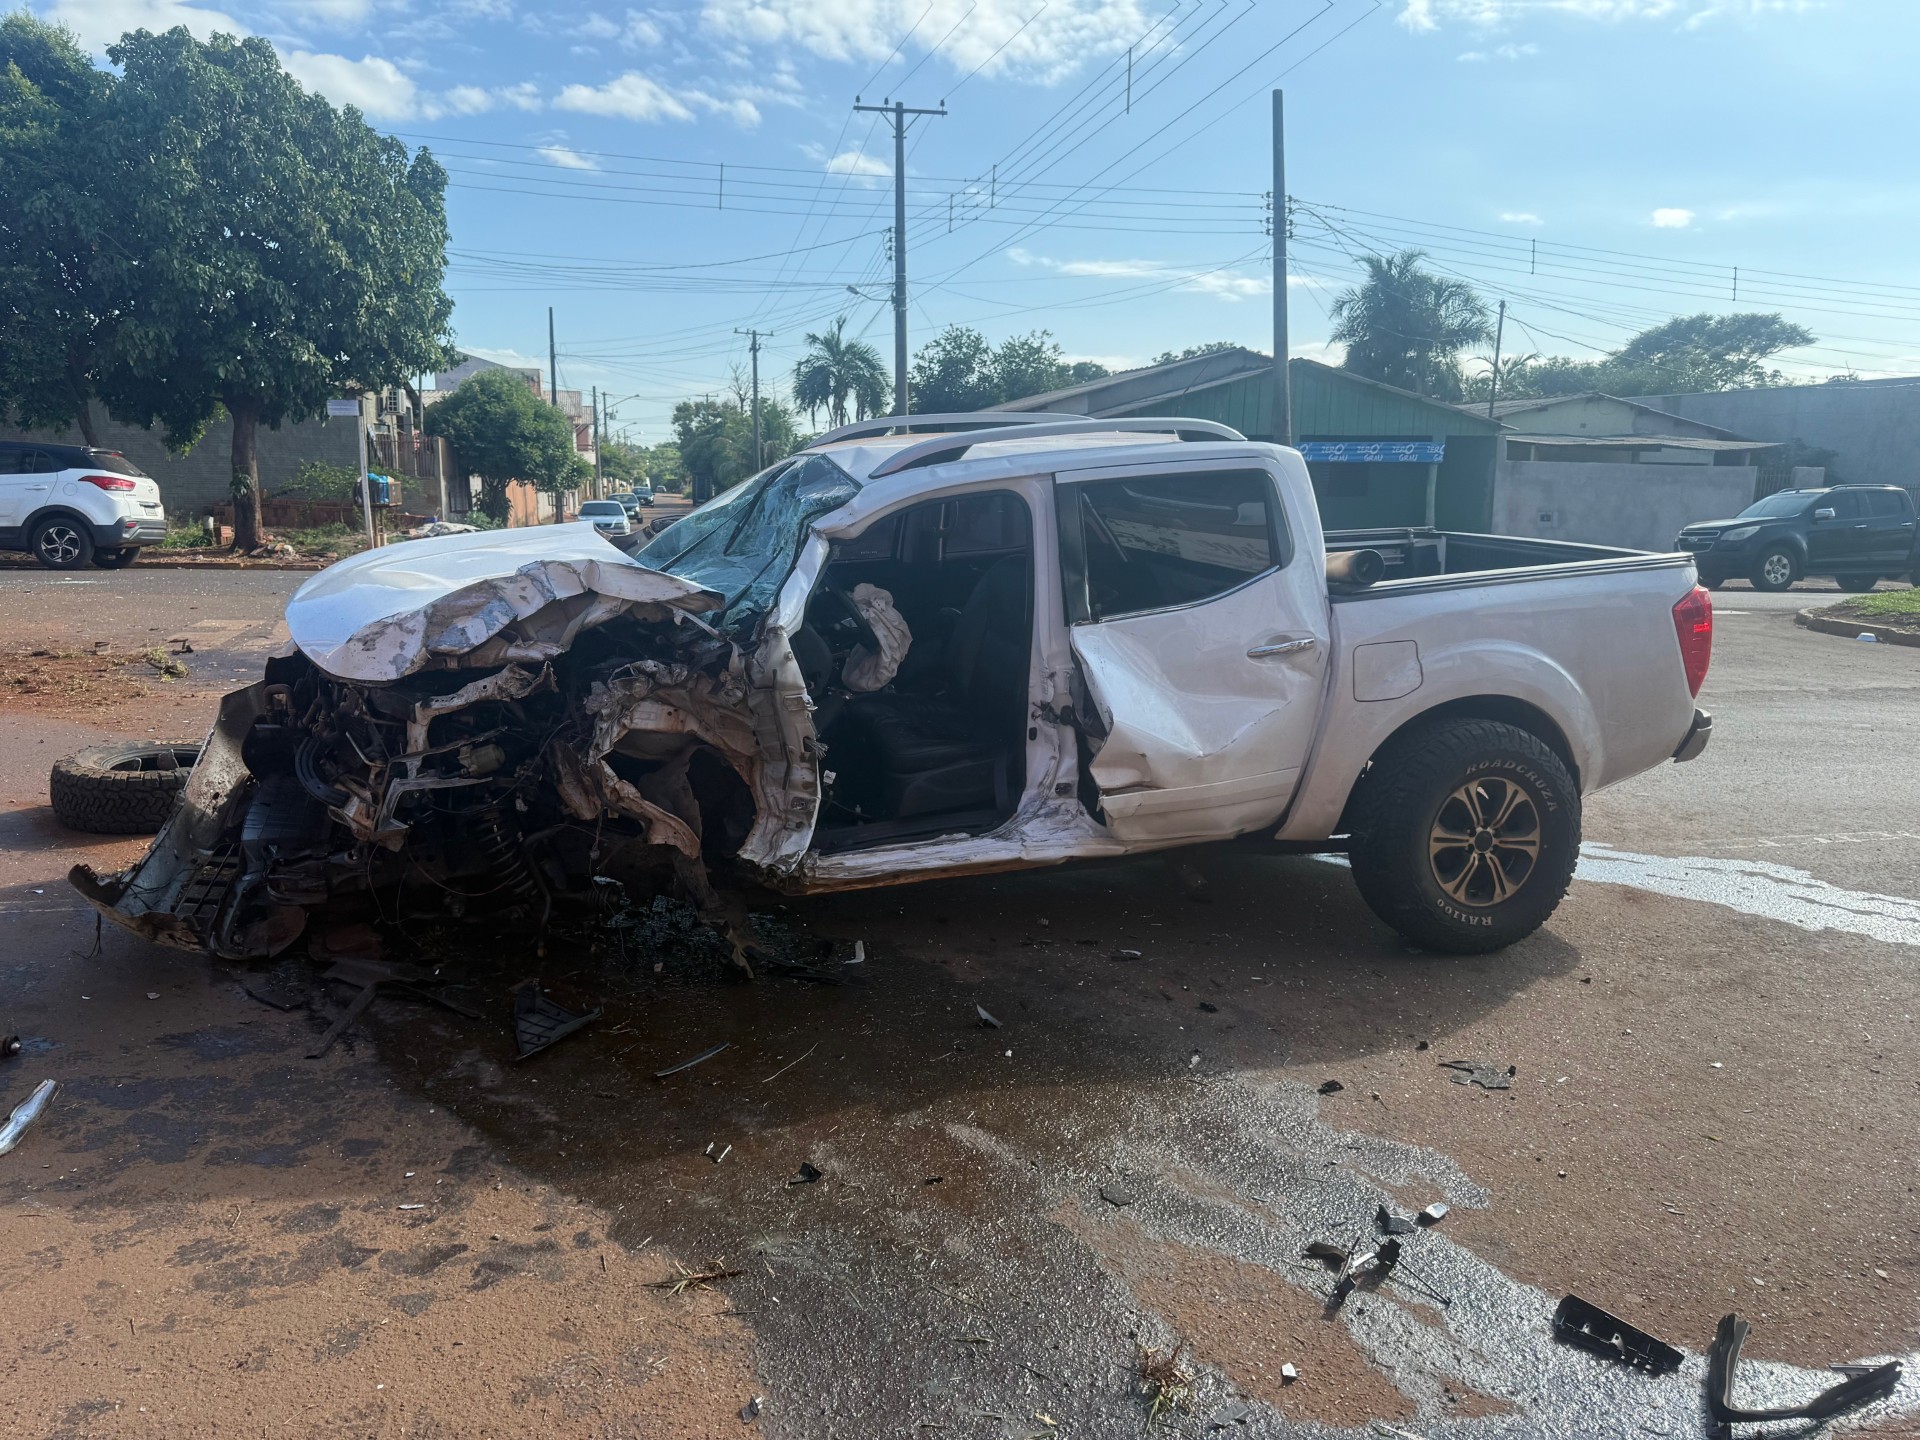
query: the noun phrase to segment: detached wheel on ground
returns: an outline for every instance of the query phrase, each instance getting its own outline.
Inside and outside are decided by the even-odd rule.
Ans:
[[[1852,593],[1864,593],[1872,591],[1879,581],[1879,575],[1843,575],[1835,577],[1836,583],[1843,592]]]
[[[91,537],[81,522],[68,516],[56,515],[43,520],[35,526],[31,536],[32,551],[41,565],[55,569],[74,569],[84,567],[92,560],[95,548]]]
[[[1352,818],[1350,861],[1361,896],[1380,918],[1420,946],[1449,953],[1483,953],[1513,944],[1543,925],[1563,897],[1572,879],[1580,837],[1580,796],[1565,763],[1539,738],[1510,724],[1481,720],[1446,720],[1404,738],[1367,773]]]
[[[1788,589],[1795,579],[1795,560],[1791,551],[1778,547],[1767,550],[1759,559],[1750,577],[1754,589],[1770,592],[1779,592]]]
[[[145,834],[159,831],[171,814],[200,752],[197,743],[128,743],[91,747],[55,763],[51,770],[49,789],[52,809],[62,825],[77,831],[104,834]]]
[[[124,568],[132,564],[139,557],[140,549],[136,546],[123,547],[97,550],[92,559],[93,565],[99,568],[110,569]]]

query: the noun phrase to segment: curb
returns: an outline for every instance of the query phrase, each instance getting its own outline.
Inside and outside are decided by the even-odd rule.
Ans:
[[[1878,642],[1920,648],[1920,632],[1902,630],[1852,619],[1829,617],[1814,609],[1803,609],[1796,613],[1796,624],[1816,632],[1854,639],[1863,634],[1873,634]]]

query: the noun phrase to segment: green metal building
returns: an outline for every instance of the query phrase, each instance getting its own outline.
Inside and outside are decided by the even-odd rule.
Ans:
[[[1490,527],[1499,422],[1311,360],[1295,358],[1289,364],[1294,443],[1306,458],[1326,529],[1432,525],[1451,530],[1484,531]],[[1273,440],[1273,368],[1271,358],[1245,349],[1233,349],[1133,371],[1004,404],[1001,409],[1099,416],[1175,416],[1218,421],[1256,440]]]

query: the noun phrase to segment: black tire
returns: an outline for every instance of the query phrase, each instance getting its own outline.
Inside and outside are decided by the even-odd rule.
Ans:
[[[1835,577],[1836,583],[1843,592],[1852,593],[1864,593],[1872,591],[1880,579],[1878,575],[1862,575],[1841,575]]]
[[[1535,932],[1554,911],[1570,885],[1579,850],[1581,799],[1565,763],[1540,738],[1509,724],[1483,720],[1442,720],[1401,740],[1367,771],[1352,814],[1350,860],[1361,896],[1376,914],[1410,940],[1428,949],[1459,955],[1502,949]],[[1501,808],[1504,823],[1496,830],[1476,823],[1489,807]],[[1433,841],[1441,834],[1460,834],[1462,844],[1435,850]],[[1529,831],[1534,854],[1526,854]]]
[[[1700,577],[1698,583],[1704,588],[1711,592],[1716,592],[1722,589],[1726,583],[1724,579]]]
[[[133,564],[140,554],[140,547],[134,546],[96,550],[91,563],[97,568],[110,569],[124,568]]]
[[[1786,591],[1799,576],[1799,567],[1792,550],[1775,545],[1761,554],[1749,579],[1755,589],[1764,592]]]
[[[56,514],[45,518],[34,526],[30,542],[35,559],[46,568],[65,570],[84,568],[93,558],[95,547],[87,525],[70,515]]]
[[[50,774],[50,801],[57,820],[68,829],[98,834],[145,834],[157,832],[171,815],[200,751],[197,743],[127,743],[91,747],[55,763]]]

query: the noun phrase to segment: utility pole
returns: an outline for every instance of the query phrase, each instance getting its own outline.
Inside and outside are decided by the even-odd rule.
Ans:
[[[550,404],[557,408],[559,404],[557,382],[557,352],[555,347],[554,310],[550,305],[548,314],[549,324],[549,382]]]
[[[882,114],[891,117],[894,135],[894,168],[895,214],[893,248],[894,270],[893,305],[895,317],[895,415],[908,414],[909,402],[907,371],[908,361],[907,323],[908,319],[907,267],[906,254],[905,137],[908,116],[943,116],[948,114],[943,105],[936,109],[906,107],[901,101],[875,106],[860,104],[857,96],[854,111]]]
[[[1272,91],[1272,125],[1273,329],[1273,443],[1284,445],[1293,443],[1288,363],[1289,329],[1287,275],[1287,243],[1288,211],[1284,156],[1284,119],[1283,90]]]
[[[764,465],[764,448],[762,438],[758,357],[760,352],[762,333],[754,329],[740,330],[736,329],[735,334],[747,334],[750,338],[751,372],[752,377],[751,407],[754,446],[753,473],[757,473]]]
[[[596,385],[592,389],[591,432],[595,449],[593,494],[596,499],[602,498],[604,489],[601,456],[601,433],[599,419],[599,395]]]
[[[1488,407],[1488,419],[1495,419],[1495,405],[1497,398],[1499,375],[1499,368],[1507,303],[1503,298],[1498,305],[1498,319],[1491,374]]]

